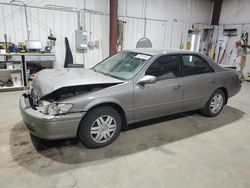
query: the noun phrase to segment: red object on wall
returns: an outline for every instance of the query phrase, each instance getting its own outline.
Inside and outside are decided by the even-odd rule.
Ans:
[[[109,46],[110,56],[115,55],[113,54],[117,53],[117,41],[118,25],[118,0],[110,0],[110,42]]]

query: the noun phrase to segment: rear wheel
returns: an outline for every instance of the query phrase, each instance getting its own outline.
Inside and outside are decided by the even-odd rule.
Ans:
[[[112,143],[118,136],[121,130],[121,118],[119,113],[113,108],[109,106],[102,106],[95,108],[88,112],[87,114],[81,122],[78,131],[78,135],[82,143],[89,148],[98,148],[106,146]]]
[[[222,90],[218,89],[218,91],[217,89],[209,99],[207,103],[203,109],[201,110],[202,114],[206,115],[204,116],[212,117],[217,116],[222,110],[224,106],[226,100],[224,92]]]

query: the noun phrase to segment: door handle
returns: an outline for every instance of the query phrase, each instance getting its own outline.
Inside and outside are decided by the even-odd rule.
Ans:
[[[174,86],[174,89],[176,90],[181,88],[181,85],[178,85]]]
[[[212,80],[211,83],[214,84],[217,82],[214,80]]]

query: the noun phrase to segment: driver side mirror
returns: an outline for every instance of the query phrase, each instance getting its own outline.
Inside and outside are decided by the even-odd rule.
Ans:
[[[151,84],[156,83],[156,77],[154,76],[148,75],[146,75],[140,79],[137,83],[138,84],[142,85],[147,84]]]

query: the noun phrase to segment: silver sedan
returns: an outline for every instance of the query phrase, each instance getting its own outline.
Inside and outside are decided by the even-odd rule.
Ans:
[[[240,91],[241,85],[238,73],[234,70],[221,67],[202,54],[188,51],[176,50],[154,49],[138,49],[122,51],[113,56],[106,59],[90,69],[76,68],[57,69],[40,71],[36,76],[29,92],[25,93],[20,99],[20,111],[26,126],[32,135],[45,139],[57,139],[77,137],[81,140],[83,144],[90,148],[97,148],[105,146],[113,142],[118,136],[122,128],[130,124],[141,121],[176,113],[194,110],[199,110],[205,115],[211,117],[218,115],[227,103],[229,97],[236,95]]]

